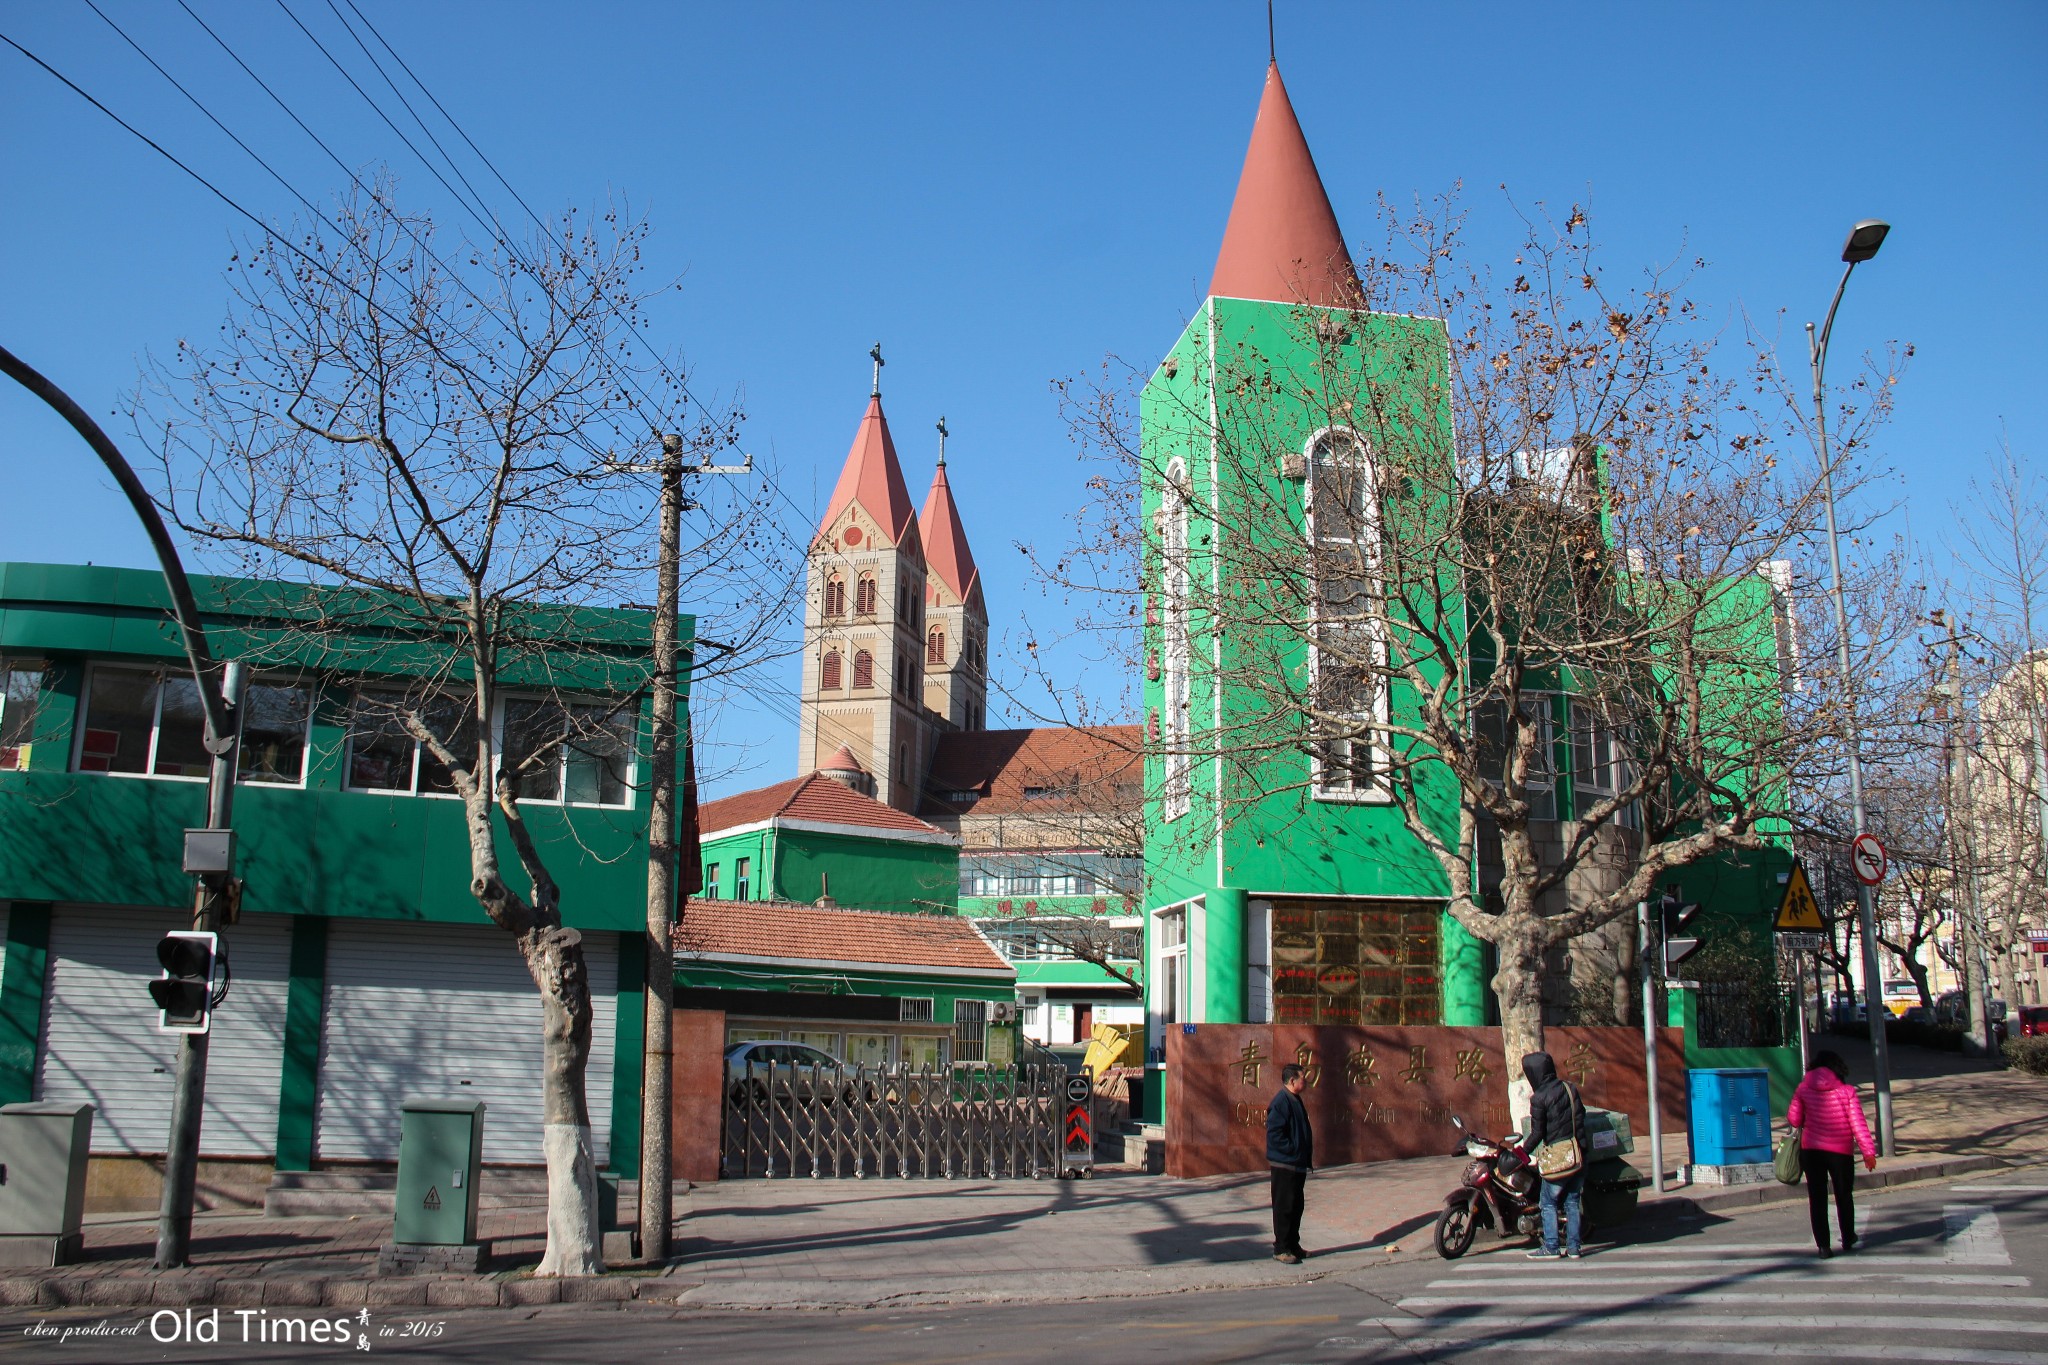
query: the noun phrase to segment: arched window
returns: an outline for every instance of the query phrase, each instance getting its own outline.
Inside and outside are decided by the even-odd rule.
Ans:
[[[927,664],[942,667],[946,661],[946,642],[945,633],[941,627],[934,626],[929,629],[927,640]]]
[[[838,690],[842,684],[842,655],[836,647],[826,652],[821,662],[820,679],[820,687],[824,690]]]
[[[859,577],[856,589],[855,614],[859,616],[871,616],[875,614],[877,599],[877,586],[874,577],[868,574],[864,574]]]
[[[828,581],[825,588],[825,615],[829,618],[843,617],[846,612],[846,594],[844,580],[835,574]]]
[[[1376,792],[1380,727],[1384,720],[1385,643],[1379,602],[1380,506],[1371,451],[1355,432],[1339,428],[1317,435],[1308,452],[1308,508],[1310,571],[1313,582],[1311,652],[1313,683],[1315,784],[1320,794],[1345,798]]]
[[[1189,751],[1191,713],[1188,533],[1188,501],[1191,494],[1185,462],[1175,458],[1167,469],[1163,495],[1161,544],[1163,565],[1165,618],[1164,622],[1163,713],[1160,740],[1164,750],[1164,817],[1170,820],[1187,814],[1191,800],[1192,755]]]
[[[873,656],[868,650],[863,649],[855,652],[853,664],[853,687],[857,689],[871,688],[873,684]]]

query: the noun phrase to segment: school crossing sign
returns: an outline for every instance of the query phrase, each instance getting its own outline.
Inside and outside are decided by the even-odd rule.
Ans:
[[[1788,875],[1774,923],[1781,944],[1794,949],[1811,949],[1820,947],[1827,926],[1822,916],[1801,862],[1795,860]]]

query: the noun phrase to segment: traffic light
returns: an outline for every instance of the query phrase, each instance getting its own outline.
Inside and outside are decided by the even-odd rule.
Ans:
[[[1700,938],[1685,934],[1686,927],[1699,911],[1699,904],[1681,902],[1677,891],[1667,890],[1660,901],[1664,975],[1668,978],[1676,976],[1678,966],[1700,948]]]
[[[148,984],[150,992],[161,1012],[159,1026],[162,1031],[199,1034],[209,1032],[214,969],[218,948],[218,935],[212,932],[171,931],[158,943],[156,950],[164,975]]]

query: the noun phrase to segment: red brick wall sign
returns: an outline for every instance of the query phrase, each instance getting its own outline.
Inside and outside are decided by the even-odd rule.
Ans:
[[[720,1179],[726,1016],[723,1010],[676,1009],[672,1014],[671,1169],[675,1176],[701,1185]]]
[[[1510,1130],[1506,1066],[1499,1029],[1422,1026],[1376,1027],[1199,1024],[1169,1026],[1166,1033],[1166,1170],[1177,1177],[1265,1171],[1265,1115],[1285,1062],[1304,1064],[1310,1084],[1303,1097],[1313,1128],[1316,1165],[1325,1166],[1451,1153],[1460,1137],[1450,1118],[1462,1117],[1468,1129],[1492,1138]],[[1565,1077],[1580,1085],[1587,1106],[1626,1112],[1638,1142],[1647,1136],[1648,1116],[1642,1030],[1622,1027],[1547,1028],[1545,1045]],[[1659,1031],[1660,1095],[1666,1132],[1684,1129],[1683,1030],[1670,1027]]]

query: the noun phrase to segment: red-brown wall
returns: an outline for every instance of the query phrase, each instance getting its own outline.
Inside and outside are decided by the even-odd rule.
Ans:
[[[698,1184],[716,1181],[720,1175],[720,1145],[723,1108],[723,1059],[726,1017],[722,1010],[676,1009],[673,1014],[671,1123],[673,1175]]]
[[[1450,1116],[1459,1115],[1469,1128],[1496,1137],[1512,1128],[1500,1031],[1495,1028],[1200,1024],[1169,1026],[1166,1037],[1166,1170],[1182,1177],[1266,1170],[1264,1126],[1268,1101],[1279,1088],[1280,1067],[1295,1060],[1310,1066],[1311,1085],[1303,1097],[1312,1125],[1317,1166],[1451,1153],[1461,1137]],[[1546,1045],[1562,1074],[1580,1084],[1587,1106],[1626,1112],[1639,1142],[1647,1135],[1648,1115],[1642,1031],[1623,1027],[1547,1028]],[[1683,1029],[1659,1031],[1659,1089],[1666,1132],[1684,1128]]]

